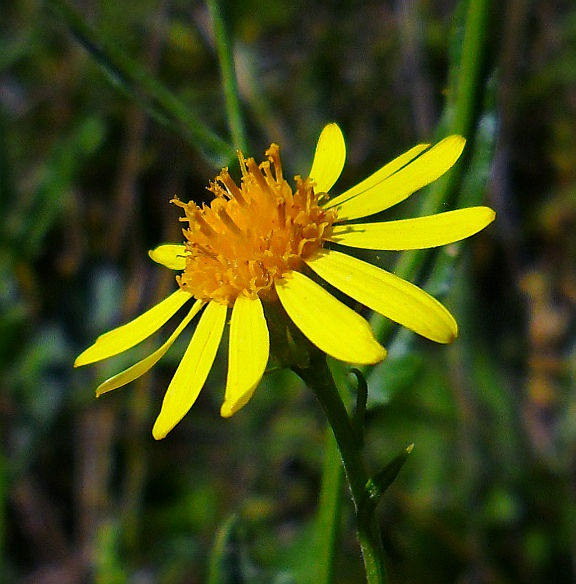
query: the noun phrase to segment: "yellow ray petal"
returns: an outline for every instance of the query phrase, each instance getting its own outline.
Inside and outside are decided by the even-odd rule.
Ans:
[[[449,244],[470,237],[483,229],[494,220],[495,214],[493,210],[487,207],[480,206],[456,210],[429,216],[410,219],[361,224],[352,224],[338,225],[334,227],[330,241],[347,246],[366,249],[381,250],[402,250],[425,249]]]
[[[150,258],[154,261],[170,269],[180,271],[185,269],[186,263],[186,249],[184,245],[178,244],[163,244],[148,252]]]
[[[192,298],[190,294],[179,289],[161,302],[130,322],[104,334],[97,338],[95,343],[78,356],[74,364],[75,367],[81,366],[105,359],[118,354],[134,346],[151,335],[164,325],[186,302]]]
[[[206,306],[189,345],[178,367],[165,395],[160,413],[153,427],[153,437],[158,440],[165,437],[172,428],[185,416],[196,400],[205,382],[214,360],[222,335],[227,313],[227,306],[212,301]]]
[[[346,154],[346,149],[343,135],[338,125],[334,123],[325,126],[321,133],[317,144],[312,166],[308,176],[316,181],[315,192],[328,192],[339,177],[342,171],[344,165]]]
[[[234,414],[248,402],[263,376],[269,358],[269,334],[261,301],[258,297],[254,300],[241,295],[236,300],[233,307],[230,325],[228,374],[226,384],[225,399],[220,411],[223,417],[228,417]]]
[[[365,319],[339,301],[323,288],[299,272],[293,272],[284,281],[276,286],[277,293],[286,312],[300,330],[318,347],[330,356],[343,361],[358,364],[376,364],[386,357],[386,351],[375,339],[369,325]]]
[[[189,312],[165,343],[159,348],[147,357],[125,370],[110,378],[100,385],[96,390],[96,396],[98,397],[103,394],[110,391],[123,386],[135,380],[144,374],[156,364],[169,349],[180,334],[198,312],[203,305],[202,301],[197,300]]]
[[[387,164],[355,186],[336,197],[332,199],[324,205],[324,208],[330,208],[339,205],[348,200],[353,198],[378,184],[396,172],[415,158],[425,150],[429,148],[430,144],[421,144],[414,147]]]
[[[437,179],[450,169],[458,159],[464,147],[465,141],[463,137],[455,135],[446,138],[422,154],[412,162],[385,179],[337,206],[339,221],[369,216],[388,208],[404,200],[416,191]]]
[[[440,343],[450,343],[457,335],[457,325],[453,317],[442,304],[418,287],[384,270],[346,254],[334,251],[329,252],[306,262],[319,276],[352,298],[379,313],[427,338]]]

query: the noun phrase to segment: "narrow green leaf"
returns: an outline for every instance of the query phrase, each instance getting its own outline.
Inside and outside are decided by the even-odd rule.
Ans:
[[[380,500],[384,493],[395,480],[411,452],[412,452],[415,444],[411,444],[403,451],[386,465],[386,466],[367,481],[365,488],[365,495],[360,503],[358,515],[360,522],[361,518],[369,516]]]
[[[338,529],[340,525],[340,512],[342,500],[342,486],[344,475],[342,461],[334,435],[330,429],[327,433],[320,497],[316,516],[315,531],[316,540],[313,549],[314,556],[310,562],[316,567],[313,575],[315,584],[330,584],[333,580],[336,555],[336,547],[338,539]]]
[[[125,94],[136,100],[151,117],[177,134],[200,151],[207,161],[217,167],[226,166],[235,156],[234,149],[219,137],[198,118],[191,109],[133,60],[111,42],[106,39],[84,21],[80,15],[63,0],[48,0],[48,5],[65,23],[76,39],[100,65],[113,84]]]
[[[356,432],[359,441],[359,445],[363,447],[364,441],[364,427],[366,408],[368,397],[368,386],[366,378],[359,369],[354,368],[349,372],[357,378],[357,390],[356,407],[352,417],[352,423],[353,427]]]
[[[412,332],[406,329],[400,329],[388,345],[388,355],[386,360],[372,368],[368,377],[368,409],[387,405],[399,393],[411,387],[421,372],[423,363],[423,356],[416,351],[414,346],[416,337]]]
[[[226,584],[241,583],[245,581],[241,574],[242,571],[239,551],[238,534],[238,529],[241,521],[237,515],[232,515],[224,522],[218,530],[214,544],[211,552],[209,566],[208,584]]]

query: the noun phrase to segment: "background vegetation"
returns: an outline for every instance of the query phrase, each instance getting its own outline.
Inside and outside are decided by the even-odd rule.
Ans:
[[[125,359],[74,371],[72,361],[98,334],[138,314],[174,288],[173,276],[148,260],[147,250],[161,242],[180,240],[178,213],[169,198],[206,200],[206,186],[226,156],[209,154],[153,101],[142,84],[132,91],[126,77],[82,48],[62,13],[37,0],[18,0],[0,6],[0,581],[33,584],[103,583],[170,584],[207,582],[213,542],[225,542],[232,582],[306,582],[309,542],[318,496],[326,425],[312,394],[287,372],[267,376],[248,407],[228,421],[219,417],[225,355],[189,416],[162,442],[153,442],[150,429],[187,338],[148,375],[131,386],[94,400],[97,382],[120,369]],[[456,265],[427,281],[428,269],[419,278],[457,314],[462,335],[449,349],[397,333],[390,342],[390,359],[371,378],[367,439],[368,457],[377,467],[414,441],[415,450],[381,505],[381,522],[392,583],[568,583],[576,580],[576,321],[576,7],[564,0],[509,0],[492,8],[483,51],[478,54],[481,87],[469,98],[476,148],[467,161],[457,206],[485,201],[498,211],[497,223],[465,245]],[[433,141],[446,125],[467,4],[449,0],[326,1],[245,0],[223,4],[234,52],[250,153],[258,159],[272,140],[280,143],[288,174],[308,173],[316,138],[326,121],[339,121],[347,139],[349,158],[338,187],[349,187],[420,140]],[[126,55],[220,137],[229,135],[220,74],[208,8],[198,0],[77,1],[81,15],[114,50]],[[337,583],[362,582],[362,570],[350,508],[343,508]],[[423,192],[398,209],[403,217],[417,214]]]

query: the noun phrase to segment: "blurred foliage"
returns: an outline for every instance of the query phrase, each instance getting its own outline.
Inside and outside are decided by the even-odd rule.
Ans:
[[[180,226],[170,197],[206,201],[206,186],[216,171],[201,151],[172,125],[149,118],[146,107],[124,94],[75,40],[58,15],[39,0],[23,0],[0,5],[0,316],[0,582],[12,583],[199,583],[208,581],[210,549],[221,547],[226,568],[211,566],[213,582],[307,582],[309,545],[320,484],[325,432],[323,418],[310,392],[288,373],[276,372],[265,379],[248,407],[228,421],[218,417],[224,368],[218,367],[187,418],[163,442],[153,442],[150,429],[182,348],[181,343],[145,378],[96,402],[92,393],[99,380],[119,369],[122,360],[75,372],[73,358],[102,332],[134,316],[173,289],[172,276],[148,261],[146,250],[162,241],[178,241]],[[453,347],[438,347],[394,330],[388,360],[369,375],[366,452],[375,469],[414,442],[415,449],[381,504],[381,522],[393,583],[515,583],[572,582],[576,577],[576,319],[576,88],[576,8],[569,2],[511,0],[495,7],[484,70],[486,93],[477,103],[476,145],[456,201],[459,207],[487,200],[498,212],[497,224],[461,247],[442,249],[422,272],[422,281],[456,313],[462,334]],[[307,173],[318,133],[327,120],[340,122],[350,153],[339,187],[352,185],[419,140],[432,140],[442,113],[453,64],[450,45],[461,6],[454,2],[333,0],[321,3],[250,0],[222,3],[232,40],[250,152],[258,158],[273,139],[281,145],[289,173]],[[156,81],[226,143],[228,128],[208,8],[197,0],[121,2],[75,2],[85,22]],[[350,509],[344,506],[336,582],[361,582],[362,572]],[[398,211],[408,216],[418,202],[417,194]],[[442,261],[458,252],[458,262]]]

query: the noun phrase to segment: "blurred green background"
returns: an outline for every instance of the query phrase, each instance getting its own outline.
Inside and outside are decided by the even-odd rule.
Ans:
[[[96,400],[93,389],[106,377],[158,346],[156,337],[129,356],[75,371],[73,359],[101,333],[139,314],[174,289],[173,275],[148,260],[147,250],[164,241],[180,241],[179,215],[170,198],[207,200],[206,185],[218,170],[187,135],[154,111],[144,90],[128,95],[125,80],[80,46],[62,15],[38,0],[17,0],[0,8],[0,582],[34,584],[114,583],[171,584],[207,582],[210,551],[218,532],[227,542],[230,582],[304,583],[321,473],[326,425],[312,393],[287,371],[267,376],[247,407],[228,421],[218,417],[226,360],[223,354],[191,414],[161,443],[151,439],[152,424],[187,337],[141,381]],[[375,469],[414,441],[415,450],[379,508],[391,583],[576,583],[576,237],[576,6],[568,0],[509,0],[492,8],[480,64],[479,88],[471,98],[474,156],[466,164],[456,206],[486,202],[498,212],[497,222],[465,244],[455,264],[429,280],[429,262],[418,280],[455,312],[461,337],[450,347],[438,347],[403,332],[390,338],[390,358],[371,376],[366,455]],[[338,121],[347,139],[348,159],[337,188],[348,188],[419,141],[434,141],[446,121],[467,4],[449,0],[325,1],[249,0],[223,3],[223,12],[231,34],[250,154],[259,159],[272,140],[280,143],[287,176],[308,173],[318,133],[326,122]],[[208,9],[198,0],[76,1],[79,14],[116,50],[128,56],[225,140],[228,132],[218,62]],[[362,566],[346,492],[336,582],[362,583]],[[417,215],[422,192],[386,217]]]

